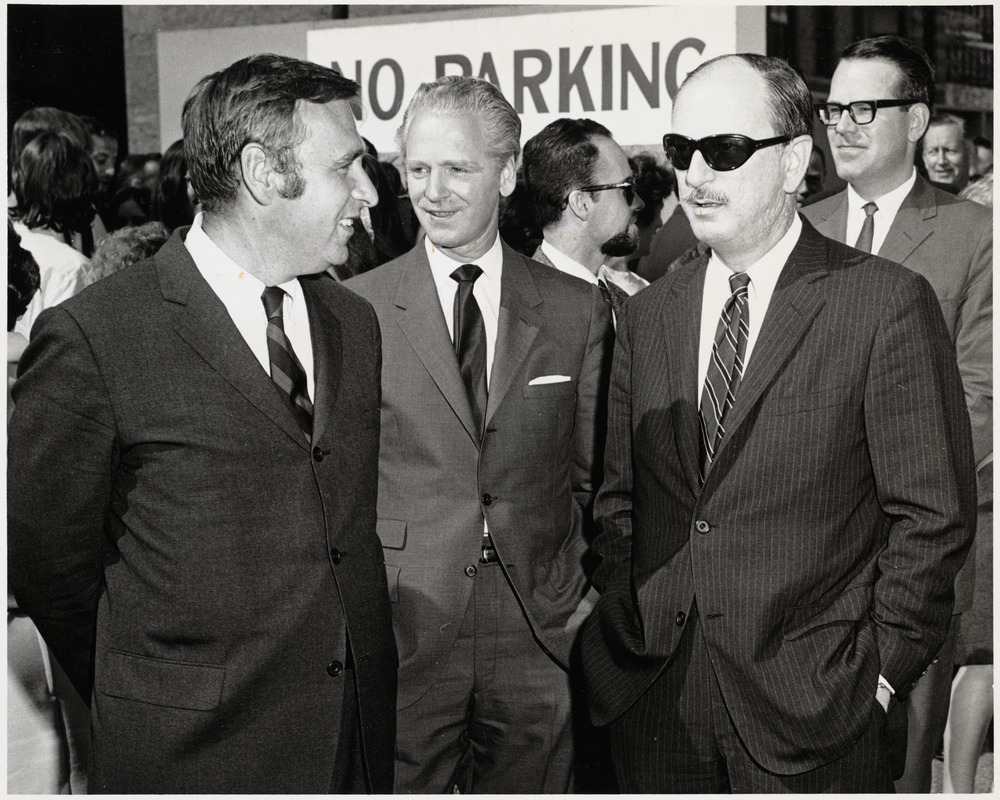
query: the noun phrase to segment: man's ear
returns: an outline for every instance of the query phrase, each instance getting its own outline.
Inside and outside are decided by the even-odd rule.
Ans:
[[[907,138],[910,143],[914,144],[918,143],[925,133],[929,124],[930,114],[928,106],[923,103],[916,103],[910,107],[907,113],[908,117],[908,121]]]
[[[566,212],[571,213],[582,222],[586,222],[589,218],[592,211],[594,200],[593,196],[588,192],[574,190],[569,193]]]
[[[278,194],[279,184],[281,177],[273,168],[264,147],[257,143],[248,143],[242,150],[240,154],[240,163],[243,184],[256,202],[262,205],[269,205]]]
[[[500,195],[504,197],[510,196],[516,187],[516,167],[514,157],[510,157],[500,171]]]
[[[783,184],[784,192],[794,194],[800,185],[808,169],[811,154],[813,147],[812,135],[801,135],[792,139],[790,143],[785,147],[781,157],[785,173],[785,178]]]

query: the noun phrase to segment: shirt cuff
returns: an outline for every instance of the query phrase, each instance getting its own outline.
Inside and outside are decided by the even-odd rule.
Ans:
[[[889,682],[879,673],[878,680],[878,688],[885,687],[890,693],[890,695],[894,695],[895,691]]]

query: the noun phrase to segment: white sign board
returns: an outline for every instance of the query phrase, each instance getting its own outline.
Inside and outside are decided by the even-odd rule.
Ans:
[[[374,25],[310,30],[307,34],[307,59],[333,67],[360,84],[366,113],[358,128],[382,152],[397,151],[394,136],[409,101],[419,84],[446,74],[474,75],[497,85],[522,118],[522,143],[558,117],[589,117],[605,125],[620,142],[657,144],[668,129],[673,97],[687,73],[707,59],[737,50],[737,8],[733,6],[681,6],[632,8],[398,23],[383,17]]]

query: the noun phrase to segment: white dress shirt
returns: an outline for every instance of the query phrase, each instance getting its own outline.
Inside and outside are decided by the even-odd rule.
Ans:
[[[261,297],[266,285],[231,259],[208,237],[202,226],[203,215],[198,213],[184,242],[199,271],[222,302],[235,325],[268,376],[270,376],[270,362],[266,333],[268,322]],[[283,303],[283,321],[285,333],[306,374],[309,397],[315,403],[315,372],[308,314],[302,289],[297,278],[279,285],[286,293]]]
[[[488,388],[490,379],[496,344],[500,303],[503,256],[499,235],[489,251],[473,262],[484,272],[475,282],[473,293],[482,313],[487,341],[486,368]],[[458,283],[450,275],[464,264],[454,260],[435,247],[429,238],[425,237],[424,244],[450,338],[454,343],[454,302],[458,287]]]
[[[760,331],[776,285],[782,270],[797,242],[803,226],[797,214],[787,232],[772,249],[745,271],[750,277],[748,289],[748,306],[750,322],[744,361],[744,375],[749,368],[753,348]],[[732,294],[729,277],[734,273],[713,250],[707,266],[703,296],[699,348],[698,396],[695,403],[700,403],[717,328],[725,304]]]
[[[42,311],[55,306],[76,294],[84,288],[84,275],[90,263],[89,259],[65,243],[61,235],[47,228],[30,229],[20,221],[13,221],[14,231],[21,237],[21,247],[32,254],[39,268],[40,286],[31,299],[25,311],[15,324],[14,332],[22,335],[25,339],[29,339],[32,326]]]
[[[878,254],[886,238],[888,232],[903,202],[913,187],[916,179],[915,167],[908,180],[895,189],[878,198],[872,198],[878,208],[873,217],[874,229],[871,254]],[[857,241],[866,215],[863,208],[868,201],[863,199],[849,183],[847,190],[848,210],[845,243],[853,247]]]
[[[557,269],[565,273],[583,280],[593,285],[598,285],[598,277],[587,268],[574,260],[548,242],[544,240],[539,247]]]

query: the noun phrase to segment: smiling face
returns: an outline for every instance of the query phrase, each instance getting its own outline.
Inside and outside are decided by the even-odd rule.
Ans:
[[[873,200],[903,184],[912,174],[916,144],[923,132],[927,117],[927,106],[919,104],[908,107],[878,108],[872,122],[858,126],[845,111],[836,125],[827,127],[827,133],[838,176],[849,183],[865,200]],[[837,66],[831,82],[829,102],[844,104],[861,100],[900,99],[898,93],[903,77],[901,70],[893,62],[882,59],[845,59]]]
[[[482,124],[474,113],[461,116],[420,111],[411,122],[406,134],[405,155],[408,192],[417,217],[427,236],[435,246],[454,260],[465,263],[473,261],[488,251],[496,241],[500,197],[510,195],[515,185],[514,159],[501,166],[490,155]]]
[[[118,151],[118,142],[113,138],[95,134],[92,138],[92,144],[90,154],[101,188],[106,189],[110,186],[114,178]]]
[[[297,121],[305,131],[305,137],[295,150],[304,191],[297,197],[278,197],[275,202],[269,230],[276,239],[274,250],[285,266],[284,273],[290,275],[316,274],[331,266],[346,263],[348,256],[347,244],[353,232],[352,221],[359,217],[362,208],[377,204],[377,193],[362,166],[364,144],[357,131],[351,107],[345,99],[322,104],[300,101],[296,108]],[[284,179],[286,196],[294,182],[286,175]]]
[[[712,247],[731,269],[741,269],[754,263],[777,243],[787,230],[794,214],[796,190],[805,172],[809,137],[799,137],[805,146],[800,159],[792,157],[792,146],[783,144],[757,150],[743,166],[731,171],[717,171],[708,166],[701,151],[695,152],[688,170],[676,170],[680,200],[697,238]],[[777,137],[768,113],[769,93],[765,82],[753,69],[737,59],[727,59],[711,65],[686,83],[677,97],[672,114],[672,132],[697,140],[711,135],[740,134],[759,140]]]
[[[929,127],[923,141],[922,157],[930,180],[963,188],[968,181],[969,167],[966,144],[962,130],[958,125],[947,124],[934,124]]]

